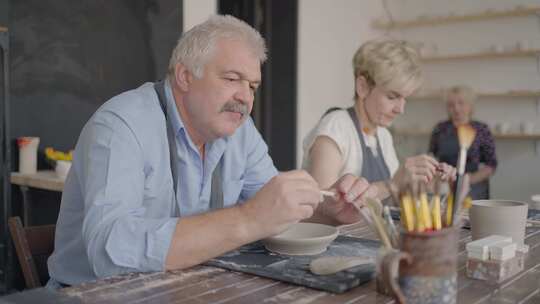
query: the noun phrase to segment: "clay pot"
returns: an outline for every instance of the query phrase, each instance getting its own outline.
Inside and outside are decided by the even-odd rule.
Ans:
[[[470,211],[470,216],[472,235],[473,240],[483,238],[492,235],[500,235],[512,237],[512,239],[518,246],[523,244],[527,217],[528,204],[524,202],[503,200],[477,200],[472,203]]]

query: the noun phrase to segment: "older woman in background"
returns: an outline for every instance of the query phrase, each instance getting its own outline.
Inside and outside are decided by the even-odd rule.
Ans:
[[[473,108],[476,96],[473,90],[467,86],[456,86],[449,89],[446,94],[446,102],[449,119],[437,124],[432,132],[429,147],[429,151],[439,160],[455,166],[458,160],[459,146],[457,135],[457,126],[465,124],[470,124],[476,131],[476,136],[467,153],[466,170],[470,175],[471,189],[470,195],[474,199],[489,199],[489,179],[494,173],[497,166],[497,160],[495,152],[495,145],[493,137],[487,125],[478,121],[472,120]]]
[[[403,113],[406,100],[422,83],[422,76],[418,55],[414,49],[404,41],[392,40],[372,40],[363,44],[354,55],[353,64],[355,89],[354,94],[354,105],[346,110],[339,109],[327,112],[315,127],[304,140],[303,145],[304,152],[303,167],[312,175],[322,188],[330,187],[342,174],[348,173],[362,177],[370,183],[369,195],[381,199],[386,199],[389,195],[385,182],[400,184],[407,178],[424,182],[430,182],[436,174],[447,178],[454,173],[453,168],[448,165],[440,163],[428,155],[422,155],[409,158],[400,166],[395,151],[391,134],[387,129],[398,115]],[[348,217],[346,210],[338,216],[344,223],[356,220]],[[325,204],[320,204],[318,208],[324,208]],[[317,214],[325,214],[324,210]],[[331,214],[329,218],[337,216]]]

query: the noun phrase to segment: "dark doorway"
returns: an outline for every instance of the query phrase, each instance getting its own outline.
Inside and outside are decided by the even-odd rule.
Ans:
[[[296,88],[297,54],[297,34],[298,0],[220,0],[218,6],[219,13],[232,15],[245,21],[261,32],[266,41],[268,49],[268,60],[263,67],[262,72],[263,76],[261,90],[257,94],[252,115],[257,126],[269,147],[270,153],[278,170],[288,170],[296,168]]]

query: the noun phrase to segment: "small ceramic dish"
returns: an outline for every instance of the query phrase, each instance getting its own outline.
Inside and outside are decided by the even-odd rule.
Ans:
[[[327,225],[312,223],[305,223],[301,222],[293,225],[287,230],[280,234],[262,240],[262,242],[268,250],[277,253],[287,255],[315,255],[324,252],[332,241],[338,236],[339,231],[337,227]]]

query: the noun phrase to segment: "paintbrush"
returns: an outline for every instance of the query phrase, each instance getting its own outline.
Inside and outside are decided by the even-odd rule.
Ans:
[[[416,182],[412,182],[410,186],[411,186],[411,190],[413,202],[414,213],[416,221],[416,223],[415,228],[417,232],[424,232],[426,228],[425,225],[424,214],[422,211],[420,200],[419,201],[418,185]]]
[[[458,160],[457,174],[457,178],[456,178],[453,196],[454,202],[452,212],[452,221],[449,225],[453,224],[455,219],[457,215],[457,210],[461,208],[457,204],[460,197],[459,196],[462,191],[461,189],[463,185],[463,177],[465,173],[466,160],[467,156],[467,151],[475,139],[476,133],[475,129],[471,125],[467,125],[460,125],[457,129],[460,152]]]
[[[393,247],[396,248],[399,246],[399,235],[397,229],[391,216],[389,207],[384,205],[383,210],[383,215],[387,225],[387,231],[391,242]]]
[[[379,214],[375,214],[378,212],[374,209],[380,204],[374,200],[370,198],[366,198],[366,207],[360,209],[368,209],[371,215],[376,231],[384,246],[389,249],[393,247],[392,246],[390,239],[387,234],[383,224],[383,220]]]
[[[437,176],[437,178],[435,178],[434,187],[434,195],[432,199],[431,210],[432,219],[433,225],[434,230],[438,230],[442,229],[441,207],[440,192],[440,180]]]
[[[470,178],[468,174],[465,174],[462,179],[462,185],[460,191],[458,195],[458,199],[455,200],[455,209],[454,216],[453,225],[456,226],[460,227],[463,217],[463,213],[462,211],[464,207],[464,203],[470,189],[470,184],[469,182]]]

